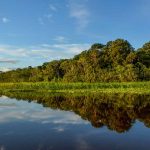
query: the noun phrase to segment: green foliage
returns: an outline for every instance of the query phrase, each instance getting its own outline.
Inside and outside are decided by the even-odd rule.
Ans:
[[[106,56],[105,57],[105,62],[107,63],[109,59],[109,64],[112,68],[115,64],[115,66],[119,64],[119,65],[123,65],[128,55],[134,50],[128,41],[121,39],[117,39],[117,40],[109,42],[108,42],[104,48],[104,52]]]
[[[138,49],[137,54],[139,59],[139,63],[140,62],[144,65],[149,68],[150,66],[150,42],[149,42],[145,44],[144,44],[142,48]]]
[[[99,50],[103,48],[105,45],[98,43],[96,43],[92,45],[91,48],[91,49],[95,49]]]
[[[44,63],[42,66],[34,67],[29,66],[28,68],[18,69],[6,72],[0,73],[0,82],[113,82],[111,81],[121,82],[150,80],[150,42],[143,45],[143,47],[135,51],[131,44],[126,40],[118,39],[114,41],[110,41],[105,45],[97,43],[93,44],[89,50],[86,50],[75,56],[72,59],[56,60],[49,62]]]
[[[150,82],[123,82],[119,83],[115,82],[107,83],[87,83],[83,82],[77,83],[65,83],[53,81],[54,82],[34,82],[36,83],[31,82],[27,82],[11,83],[0,83],[0,91],[8,91],[13,92],[20,91],[20,92],[24,91],[28,92],[32,91],[39,92],[47,92],[51,93],[55,92],[62,93],[100,93],[100,92],[107,93],[145,93],[150,93]],[[122,78],[121,76],[120,78]]]

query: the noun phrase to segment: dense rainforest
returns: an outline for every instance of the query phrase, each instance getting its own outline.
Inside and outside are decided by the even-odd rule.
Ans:
[[[135,81],[139,81],[150,80],[150,42],[144,44],[142,48],[135,50],[132,46],[127,40],[122,39],[118,39],[114,41],[109,41],[106,45],[98,43],[93,44],[89,50],[84,51],[70,59],[66,59],[56,60],[49,62],[47,62],[40,66],[34,67],[29,66],[28,68],[18,69],[0,73],[0,82],[38,82],[42,81],[61,82],[110,82],[115,81],[120,82]]]

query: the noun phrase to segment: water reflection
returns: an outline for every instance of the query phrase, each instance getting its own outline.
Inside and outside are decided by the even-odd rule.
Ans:
[[[18,121],[26,121],[26,120],[30,122],[45,124],[49,124],[52,123],[57,125],[62,124],[84,124],[87,122],[82,121],[80,117],[72,112],[61,111],[59,110],[54,110],[47,108],[44,109],[43,106],[38,104],[34,102],[22,101],[23,100],[18,101],[15,99],[10,99],[4,96],[3,95],[0,99],[0,123],[9,123]],[[58,129],[59,131],[61,130],[59,129]],[[56,127],[55,129],[57,129]]]
[[[43,106],[38,104],[38,103],[19,100],[18,102],[16,99],[5,97],[7,96],[2,96],[0,99],[0,150],[37,150],[49,150],[53,149],[55,150],[60,149],[58,150],[69,149],[76,149],[76,142],[79,144],[77,141],[80,132],[84,133],[87,131],[87,127],[88,122],[81,120],[80,116],[76,115],[72,112],[63,111],[50,109],[51,108],[43,108]],[[67,141],[70,143],[66,145]]]
[[[48,107],[55,110],[59,110],[72,111],[79,116],[84,120],[86,120],[91,123],[92,126],[96,128],[101,128],[106,126],[108,129],[113,130],[119,133],[122,133],[130,130],[136,120],[143,122],[146,127],[150,127],[150,95],[125,94],[106,94],[100,93],[102,94],[82,95],[77,95],[61,94],[39,93],[26,93],[22,92],[20,93],[1,93],[1,95],[5,94],[7,96],[11,98],[15,98],[18,100],[25,100],[30,102],[33,101],[41,104],[45,107]],[[36,114],[35,115],[36,117],[41,119],[40,116],[41,115],[45,118],[46,114],[42,114],[37,110]],[[62,123],[62,118],[60,117],[56,122],[56,117],[55,119],[55,123]],[[28,116],[33,115],[33,112],[28,112]],[[75,120],[71,119],[69,123],[74,123]],[[15,107],[12,100],[12,102],[11,107]],[[63,131],[63,129],[58,129],[59,131]],[[18,116],[15,113],[14,116]],[[69,118],[75,118],[73,116]],[[45,120],[46,123],[49,120]],[[8,108],[8,104],[6,104],[6,105]],[[20,110],[24,108],[21,108],[20,106]],[[1,102],[0,105],[1,107]],[[76,121],[77,122],[80,120]]]

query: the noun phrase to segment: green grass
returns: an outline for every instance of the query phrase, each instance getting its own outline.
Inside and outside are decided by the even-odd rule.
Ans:
[[[98,92],[115,93],[123,93],[127,92],[130,93],[150,93],[150,82],[126,82],[118,83],[114,82],[110,83],[60,83],[42,82],[37,82],[33,83],[29,82],[22,82],[20,83],[0,83],[0,90],[3,91],[15,92],[16,91],[31,91],[50,92],[63,92],[74,93],[79,92],[83,93],[88,92]]]

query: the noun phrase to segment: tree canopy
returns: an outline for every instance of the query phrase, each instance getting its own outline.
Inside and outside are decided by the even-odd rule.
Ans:
[[[109,82],[116,81],[120,82],[125,81],[125,82],[129,81],[133,81],[150,80],[150,42],[146,43],[139,49],[135,50],[132,46],[127,40],[121,39],[117,39],[114,41],[110,41],[105,44],[97,43],[93,44],[89,50],[85,50],[79,54],[70,59],[52,60],[54,61],[44,63],[40,66],[34,67],[29,66],[28,68],[19,68],[15,70],[0,73],[0,82],[33,82],[46,81],[55,82],[59,81],[66,82]]]

